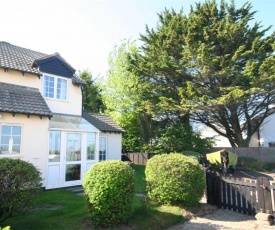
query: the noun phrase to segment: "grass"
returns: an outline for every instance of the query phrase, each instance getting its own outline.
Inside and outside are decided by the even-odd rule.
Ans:
[[[145,174],[145,167],[144,165],[140,165],[132,164],[131,166],[135,171],[135,192],[138,193],[144,193],[144,194],[146,193],[146,189]]]
[[[87,205],[84,196],[77,195],[71,191],[63,189],[44,191],[40,193],[36,199],[36,207],[31,211],[23,215],[19,215],[7,220],[3,223],[0,224],[2,226],[11,226],[11,230],[44,230],[48,229],[55,230],[71,229],[86,230],[93,229],[89,221],[89,215]],[[149,229],[153,230],[158,229],[167,229],[168,227],[184,221],[182,214],[182,210],[178,207],[174,206],[160,206],[154,205],[149,202],[146,202],[146,196],[135,196],[133,206],[133,212],[127,225],[117,226],[109,229],[128,229],[126,230],[135,229],[141,230]],[[137,193],[146,194],[145,171],[145,166],[141,165],[130,165],[135,171],[135,183],[136,181],[135,192]]]

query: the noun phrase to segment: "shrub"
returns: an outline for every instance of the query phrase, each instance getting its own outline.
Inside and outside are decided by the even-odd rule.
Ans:
[[[200,153],[193,151],[183,151],[183,155],[187,156],[192,157],[198,161],[199,163],[200,159]]]
[[[32,207],[33,203],[33,198],[40,190],[42,185],[41,182],[41,173],[37,170],[33,164],[18,159],[2,158],[0,161],[0,222],[17,214],[26,212]]]
[[[250,157],[239,157],[237,167],[250,169],[256,171],[270,171],[274,169],[275,163],[269,162],[265,162],[261,160],[252,158]]]
[[[88,202],[88,206],[90,210],[92,220],[95,226],[100,226],[104,227],[109,226],[120,223],[127,222],[128,218],[131,214],[134,195],[134,170],[129,166],[123,162],[116,160],[111,160],[94,164],[86,174],[83,181],[84,192]]]
[[[148,160],[146,166],[145,175],[146,173],[147,191],[149,196],[151,200],[162,204],[175,205],[192,206],[198,203],[202,197],[204,193],[205,185],[204,173],[201,165],[194,158],[188,157],[178,153],[167,154],[157,155]]]
[[[10,226],[7,226],[3,228],[0,227],[0,230],[10,230]]]

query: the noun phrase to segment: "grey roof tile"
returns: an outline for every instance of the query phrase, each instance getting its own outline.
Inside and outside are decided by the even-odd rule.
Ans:
[[[83,118],[85,119],[93,125],[98,129],[103,132],[113,132],[120,133],[124,132],[124,130],[112,120],[110,116],[101,114],[85,113],[83,113]]]
[[[7,69],[18,70],[23,72],[30,73],[38,75],[40,75],[38,68],[32,67],[32,63],[33,63],[35,59],[38,59],[48,55],[38,52],[34,51],[24,48],[16,46],[6,42],[0,42],[0,67]]]
[[[0,82],[0,112],[7,112],[17,114],[21,114],[34,115],[51,117],[52,113],[46,103],[44,99],[38,89],[29,87],[21,86],[10,84]]]
[[[52,54],[50,55],[38,52],[21,47],[17,46],[11,44],[6,42],[0,41],[0,68],[15,70],[17,70],[25,73],[29,73],[38,75],[42,75],[35,63],[42,60],[47,59],[54,56],[58,56],[58,58],[64,62],[69,68],[75,71],[75,69],[62,57],[61,57],[59,53]],[[73,84],[80,85],[86,85],[86,82],[82,80],[82,79],[75,75],[72,77]]]

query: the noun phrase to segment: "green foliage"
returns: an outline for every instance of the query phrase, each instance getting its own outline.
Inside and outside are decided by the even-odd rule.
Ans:
[[[149,197],[154,201],[159,203],[172,205],[177,204],[185,206],[192,206],[197,204],[202,197],[204,193],[205,185],[204,173],[201,165],[199,165],[198,161],[190,157],[185,156],[181,154],[176,153],[167,154],[157,155],[148,160],[145,172],[147,185],[147,189]]]
[[[3,228],[0,227],[0,230],[10,230],[10,226],[7,226]]]
[[[104,107],[102,99],[100,85],[96,83],[93,79],[92,75],[88,70],[84,70],[79,73],[81,79],[83,80],[88,84],[84,86],[82,90],[83,94],[83,108],[85,112],[89,112],[94,113],[104,112],[105,107]]]
[[[270,171],[274,170],[275,166],[275,164],[274,162],[272,163],[265,162],[261,160],[249,157],[239,157],[237,167],[250,169],[256,171]]]
[[[84,192],[88,202],[88,206],[90,210],[91,218],[94,225],[99,226],[108,226],[120,223],[127,222],[130,215],[132,211],[132,206],[134,195],[134,171],[131,167],[124,163],[120,161],[116,160],[111,160],[97,163],[91,167],[89,171],[86,173],[83,184]]]
[[[107,112],[113,119],[116,122],[126,131],[123,135],[122,144],[122,148],[124,152],[131,152],[140,151],[141,146],[145,143],[148,143],[154,131],[155,123],[152,119],[152,116],[146,113],[144,102],[144,92],[147,84],[141,82],[141,80],[133,70],[132,65],[133,60],[135,60],[138,52],[136,45],[132,42],[124,42],[119,46],[114,48],[109,57],[109,69],[103,85],[103,101],[107,108]]]
[[[193,157],[195,159],[199,162],[201,157],[199,156],[202,155],[198,152],[192,151],[184,151],[182,154],[189,157]]]
[[[188,123],[178,122],[170,126],[166,127],[159,131],[158,136],[152,144],[144,145],[143,148],[144,152],[155,153],[163,153],[178,152],[182,152],[188,150],[190,150],[202,153],[211,148],[213,143],[211,138],[203,138],[197,133],[193,131]]]
[[[151,29],[147,27],[145,35],[141,35],[142,45],[139,52],[138,58],[133,59],[133,70],[147,86],[144,101],[145,109],[158,121],[168,120],[189,121],[196,121],[209,127],[222,136],[228,138],[232,146],[248,146],[252,136],[261,125],[265,118],[274,113],[275,110],[269,110],[268,105],[275,104],[275,91],[274,82],[275,70],[274,66],[275,60],[275,33],[267,34],[270,28],[262,29],[260,23],[251,24],[256,12],[251,12],[252,4],[246,3],[238,9],[233,0],[229,4],[222,0],[219,5],[215,0],[195,4],[188,15],[184,15],[182,10],[178,14],[173,10],[166,10],[158,15],[159,19],[156,28]]]
[[[192,77],[187,83],[187,89],[182,88],[180,94],[182,101],[182,110],[192,110],[191,118],[206,125],[228,139],[232,145],[237,147],[248,146],[252,135],[256,132],[265,118],[275,112],[269,110],[268,105],[274,104],[275,100],[274,79],[274,55],[275,33],[268,35],[265,33],[271,28],[261,29],[260,23],[250,23],[254,18],[255,12],[251,11],[252,7],[250,3],[246,3],[241,7],[237,9],[233,0],[228,4],[222,0],[219,5],[216,1],[205,1],[207,2],[195,4],[187,18],[186,28],[184,36],[183,64],[187,66]]]
[[[41,189],[42,184],[41,183],[42,178],[40,173],[35,166],[30,163],[20,160],[21,159],[2,158],[0,161],[0,180],[1,184],[0,189],[0,222],[12,217],[17,214],[23,213],[29,210],[32,206],[34,197]]]

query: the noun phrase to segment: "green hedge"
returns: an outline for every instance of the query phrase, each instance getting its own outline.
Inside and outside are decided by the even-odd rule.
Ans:
[[[192,206],[197,204],[203,196],[205,187],[205,182],[203,169],[196,159],[189,157],[183,155],[178,153],[167,154],[157,155],[148,160],[146,167],[145,174],[146,174],[147,190],[149,196],[151,200],[162,204],[175,205]]]
[[[19,159],[3,158],[0,161],[0,222],[17,214],[26,212],[32,207],[33,203],[34,197],[41,189],[42,183],[41,174],[36,167],[32,164]]]
[[[123,162],[116,160],[111,160],[109,161],[99,162],[92,166],[85,176],[83,184],[85,194],[87,199],[92,221],[95,226],[100,226],[104,227],[109,226],[120,223],[126,222],[131,214],[132,210],[132,206],[134,195],[134,170]]]

